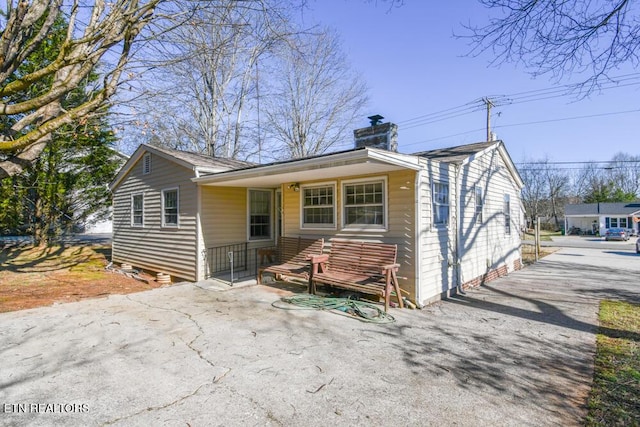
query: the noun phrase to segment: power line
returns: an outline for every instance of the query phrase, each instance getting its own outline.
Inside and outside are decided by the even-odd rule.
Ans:
[[[459,117],[484,109],[487,106],[484,100],[490,99],[494,106],[510,105],[540,101],[564,97],[576,89],[576,85],[564,85],[559,87],[551,87],[520,92],[504,95],[495,95],[477,99],[458,106],[418,116],[405,120],[397,121],[397,125],[402,125],[403,129],[409,129]],[[640,73],[634,73],[617,76],[611,78],[611,82],[602,85],[598,88],[601,91],[632,86],[640,85]]]
[[[522,164],[533,165],[537,164],[544,165],[549,164],[553,165],[557,165],[588,164],[596,164],[619,163],[640,163],[640,160],[607,160],[605,161],[541,161],[525,162],[527,161],[519,162],[513,162],[516,164]]]
[[[586,115],[544,120],[511,124],[499,125],[494,126],[494,129],[529,125],[547,123],[565,121],[582,119],[615,115],[622,114],[626,114],[634,112],[640,112],[640,109],[635,109],[633,110],[629,110],[614,112],[609,112],[590,115]],[[480,131],[485,130],[485,127],[463,132],[420,141],[406,144],[402,146],[409,146],[416,145],[463,135]]]

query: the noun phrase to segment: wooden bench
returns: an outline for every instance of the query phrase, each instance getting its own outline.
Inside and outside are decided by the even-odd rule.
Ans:
[[[308,281],[310,273],[309,257],[313,255],[319,255],[323,253],[324,243],[324,239],[311,239],[299,237],[280,237],[276,248],[266,248],[258,249],[258,253],[261,265],[265,264],[265,258],[271,264],[259,267],[257,277],[257,284],[262,284],[262,275],[265,273],[272,273],[277,277],[284,276],[302,278]]]
[[[396,263],[397,251],[397,245],[333,239],[331,243],[331,248],[328,254],[312,256],[310,260],[311,264],[311,275],[309,281],[309,294],[316,294],[316,284],[320,283],[335,287],[385,297],[385,312],[389,309],[391,293],[395,292],[400,308],[404,307],[397,277],[397,272],[400,265]]]

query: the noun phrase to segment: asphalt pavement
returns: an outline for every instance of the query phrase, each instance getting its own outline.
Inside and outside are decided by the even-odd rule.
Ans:
[[[581,425],[592,377],[599,300],[611,298],[640,302],[640,257],[629,249],[563,248],[534,265],[466,293],[419,310],[392,309],[397,322],[384,325],[367,323],[331,312],[280,309],[273,306],[282,296],[305,290],[297,285],[250,286],[222,291],[187,283],[140,293],[0,314],[0,425],[232,426],[354,426],[358,425],[395,426],[522,426]]]

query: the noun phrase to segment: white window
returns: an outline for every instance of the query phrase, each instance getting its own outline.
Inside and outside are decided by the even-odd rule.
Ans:
[[[481,186],[475,186],[475,222],[479,224],[483,223],[483,192]]]
[[[617,228],[618,226],[618,218],[616,217],[612,217],[610,220],[610,227],[613,228]]]
[[[144,199],[143,194],[133,194],[131,198],[131,225],[135,227],[142,227],[144,224]]]
[[[162,219],[162,227],[177,227],[179,224],[179,193],[177,188],[172,189],[166,189],[162,191],[162,210],[163,214]]]
[[[377,229],[386,228],[386,181],[383,179],[379,180],[343,182],[343,224],[345,228],[373,228]]]
[[[302,189],[302,198],[301,202],[302,206],[302,228],[335,228],[335,185],[331,184],[321,184],[319,185],[304,186]]]
[[[272,216],[272,192],[269,190],[249,190],[248,194],[249,200],[248,206],[249,212],[249,240],[271,239]]]
[[[149,153],[145,153],[143,156],[143,174],[149,174],[151,171],[151,154]]]
[[[449,187],[448,183],[442,183],[434,182],[432,188],[433,214],[433,224],[439,226],[448,225],[449,221]]]
[[[627,228],[628,226],[627,222],[627,218],[625,217],[621,218],[619,218],[619,227],[623,228]]]
[[[504,204],[503,209],[505,225],[505,234],[510,236],[511,232],[511,223],[510,202],[510,195],[505,193],[504,198]]]

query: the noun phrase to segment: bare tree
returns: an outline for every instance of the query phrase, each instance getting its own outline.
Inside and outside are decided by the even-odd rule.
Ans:
[[[620,152],[614,155],[606,167],[607,177],[612,182],[624,193],[637,195],[635,196],[640,198],[640,156],[633,156],[627,153]]]
[[[469,34],[461,36],[470,38],[474,55],[489,50],[495,57],[492,63],[511,62],[521,62],[532,69],[534,75],[549,74],[559,79],[572,72],[587,73],[587,77],[582,83],[582,88],[588,92],[597,88],[600,83],[610,80],[609,73],[625,64],[637,65],[639,61],[640,35],[640,21],[636,4],[628,0],[595,1],[589,0],[555,1],[519,0],[478,0],[486,7],[501,15],[490,19],[489,23],[483,26],[468,25]]]
[[[577,176],[576,183],[577,192],[584,203],[609,202],[622,202],[634,200],[638,197],[637,190],[633,190],[637,186],[638,172],[636,158],[623,153],[618,153],[613,157],[612,161],[604,165],[595,163],[588,164],[580,170]]]
[[[135,109],[144,112],[136,114],[137,130],[145,134],[147,141],[222,157],[248,157],[257,150],[255,141],[258,101],[259,60],[268,60],[269,52],[293,31],[287,13],[296,5],[268,0],[256,0],[240,2],[236,0],[221,0],[202,4],[201,8],[190,15],[185,23],[163,37],[154,57],[146,56],[147,69],[138,81],[146,90],[145,96],[136,100]]]
[[[543,214],[544,208],[544,204],[547,199],[547,188],[545,176],[541,173],[540,162],[529,159],[524,161],[518,169],[524,183],[521,195],[523,204],[527,218],[527,222],[532,229],[536,219]]]
[[[558,170],[551,165],[547,161],[545,166],[543,175],[546,181],[548,192],[548,204],[549,202],[548,213],[549,217],[553,219],[557,230],[560,228],[560,218],[564,216],[564,204],[567,199],[567,194],[569,189],[570,183],[568,175],[565,171]]]
[[[36,159],[51,140],[52,133],[64,125],[84,118],[103,109],[115,92],[132,50],[133,43],[152,18],[160,0],[96,0],[91,2],[55,0],[30,1],[26,0],[9,0],[0,15],[0,122],[0,179],[20,173],[24,167]],[[37,69],[21,72],[21,67],[29,61],[30,55],[42,48],[57,19],[64,15],[68,23],[68,31],[57,59]],[[70,110],[63,109],[61,100],[73,90],[95,70],[101,62],[103,78],[95,96]],[[37,92],[29,91],[35,84],[46,89]]]
[[[325,152],[337,143],[349,138],[355,119],[362,115],[362,110],[368,99],[366,86],[357,74],[353,73],[342,51],[339,40],[335,33],[327,29],[315,34],[300,34],[292,38],[289,46],[278,53],[278,59],[275,64],[279,77],[271,87],[265,111],[267,131],[273,142],[285,144],[282,158],[298,158]]]

